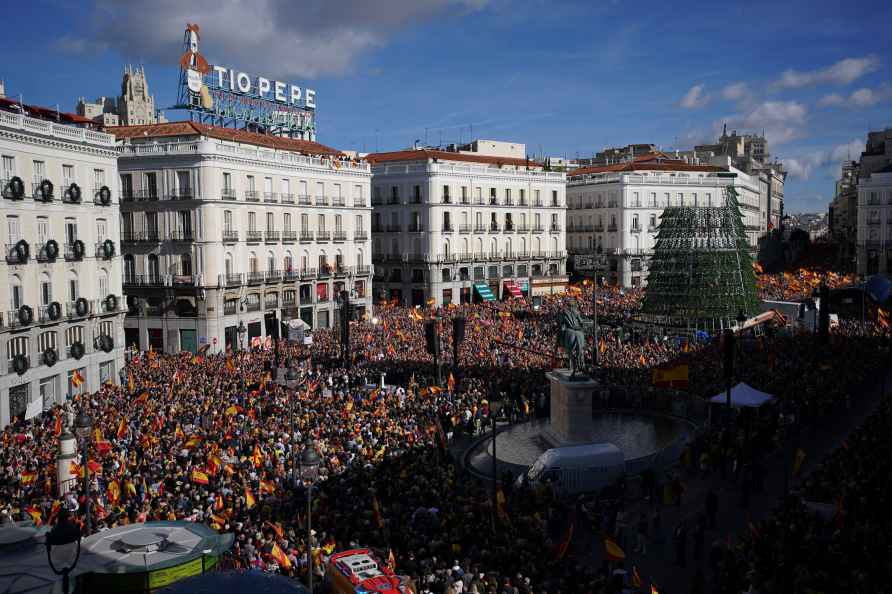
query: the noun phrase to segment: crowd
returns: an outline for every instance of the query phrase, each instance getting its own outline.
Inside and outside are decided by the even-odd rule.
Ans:
[[[439,383],[426,348],[422,323],[430,312],[393,306],[376,307],[375,318],[353,324],[349,365],[340,359],[336,333],[318,329],[310,345],[280,343],[275,349],[208,355],[141,353],[127,365],[125,385],[107,384],[29,420],[14,422],[0,434],[0,515],[49,523],[63,506],[82,517],[86,499],[78,484],[63,501],[56,498],[55,460],[58,437],[78,411],[87,411],[93,419],[89,492],[94,530],[145,520],[193,520],[236,535],[231,563],[297,576],[306,574],[306,549],[314,550],[313,569],[321,578],[328,554],[354,546],[372,546],[385,558],[392,551],[396,571],[412,577],[419,592],[449,593],[474,592],[597,592],[609,587],[607,575],[581,565],[559,542],[574,510],[545,491],[505,487],[495,514],[487,486],[468,477],[452,457],[447,441],[461,431],[470,432],[489,416],[489,402],[495,397],[508,403],[507,415],[520,419],[548,410],[545,372],[556,364],[556,313],[571,304],[588,316],[593,306],[592,286],[581,286],[564,294],[545,297],[537,309],[521,303],[454,305],[436,312],[443,321],[460,314],[467,319],[466,337],[459,350],[459,368],[453,368],[450,324],[440,326],[445,364]],[[740,378],[794,405],[806,419],[843,403],[849,385],[863,378],[877,363],[876,344],[846,337],[872,329],[846,323],[826,346],[813,337],[769,336],[742,342]],[[588,347],[597,351],[606,378],[642,392],[650,389],[650,367],[682,361],[690,365],[691,393],[706,397],[723,389],[719,345],[627,334],[622,325],[639,308],[642,292],[599,288],[597,297],[603,336]],[[313,537],[305,539],[306,488],[292,483],[293,460],[310,442],[322,459],[321,477],[313,496]],[[854,484],[866,465],[828,464],[825,477],[809,487],[815,491],[842,484],[832,473],[849,473]],[[299,370],[298,389],[290,390],[272,379],[270,369],[287,361]],[[872,442],[866,437],[852,443],[851,453]],[[860,496],[854,487],[839,493],[845,498]],[[738,566],[757,559],[743,551]],[[383,372],[387,388],[378,386]]]

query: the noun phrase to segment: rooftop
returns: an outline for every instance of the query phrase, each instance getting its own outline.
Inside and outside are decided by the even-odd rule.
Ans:
[[[130,126],[120,126],[108,127],[104,130],[118,139],[145,139],[171,137],[200,136],[276,149],[296,152],[308,155],[341,155],[341,151],[313,141],[287,138],[231,128],[215,126],[189,121],[178,121],[165,123]]]
[[[570,179],[585,175],[593,174],[627,172],[646,171],[669,171],[692,172],[705,172],[714,173],[726,171],[722,168],[710,165],[692,165],[683,160],[670,158],[665,153],[659,152],[639,156],[626,162],[603,166],[586,167],[578,169],[569,174]]]
[[[371,153],[364,158],[373,164],[398,162],[419,161],[447,161],[477,163],[502,166],[506,165],[520,167],[528,167],[538,169],[543,168],[542,164],[529,159],[524,159],[449,151],[425,148],[417,150],[413,149],[391,152]]]
[[[34,105],[22,104],[8,97],[0,97],[0,110],[11,112],[16,114],[38,119],[46,120],[63,124],[85,126],[90,127],[94,124],[92,120],[72,113],[65,112],[52,108],[48,108]]]

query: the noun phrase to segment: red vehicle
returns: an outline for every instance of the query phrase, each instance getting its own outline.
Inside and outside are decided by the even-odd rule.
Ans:
[[[332,593],[341,594],[416,594],[409,577],[396,575],[389,567],[379,562],[370,549],[355,549],[337,553],[331,556],[326,573],[326,581],[330,584]]]

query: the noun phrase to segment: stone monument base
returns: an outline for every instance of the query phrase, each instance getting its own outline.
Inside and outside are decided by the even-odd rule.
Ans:
[[[599,384],[587,376],[579,373],[571,380],[571,373],[569,369],[556,369],[546,374],[550,382],[550,419],[549,428],[542,432],[542,438],[552,447],[557,447],[590,443],[595,439],[592,430],[592,400],[594,391]]]

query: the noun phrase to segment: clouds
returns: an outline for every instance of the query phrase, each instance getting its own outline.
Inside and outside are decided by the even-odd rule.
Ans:
[[[783,161],[789,177],[807,181],[818,169],[831,168],[844,161],[857,158],[865,147],[865,141],[853,138],[850,142],[842,144],[823,150],[817,150],[803,153],[791,158],[785,158]],[[838,173],[832,170],[827,173]]]
[[[876,89],[864,88],[857,89],[847,96],[836,93],[827,94],[819,100],[817,104],[820,107],[845,107],[853,109],[860,108],[868,108],[883,102],[892,101],[892,85],[885,83]]]
[[[765,135],[772,144],[781,144],[802,136],[802,128],[806,122],[808,110],[804,104],[796,101],[765,101],[756,104],[741,113],[732,114],[723,119],[721,123],[727,123],[729,128],[742,130],[757,131],[765,130]]]
[[[741,82],[732,83],[727,85],[722,89],[721,94],[722,98],[731,101],[741,101],[749,98],[750,92],[747,83],[741,81]]]
[[[82,37],[65,37],[57,41],[57,47],[72,53],[83,53],[97,44],[117,51],[127,58],[135,58],[162,64],[175,64],[179,56],[182,33],[186,22],[200,23],[202,36],[201,51],[210,61],[282,78],[341,75],[349,71],[364,53],[386,43],[390,37],[406,26],[445,14],[462,14],[482,10],[489,0],[341,0],[337,2],[322,0],[256,0],[249,2],[234,0],[199,0],[187,3],[176,0],[125,3],[108,0],[97,0],[92,22],[95,30],[86,32]]]
[[[795,89],[823,84],[847,85],[867,74],[878,69],[880,64],[879,58],[873,54],[859,58],[845,58],[826,68],[808,71],[799,71],[792,69],[785,70],[779,78],[772,85],[774,89]]]
[[[686,109],[695,109],[703,107],[709,102],[710,98],[711,97],[704,92],[705,85],[701,84],[693,85],[679,102],[679,106]]]

